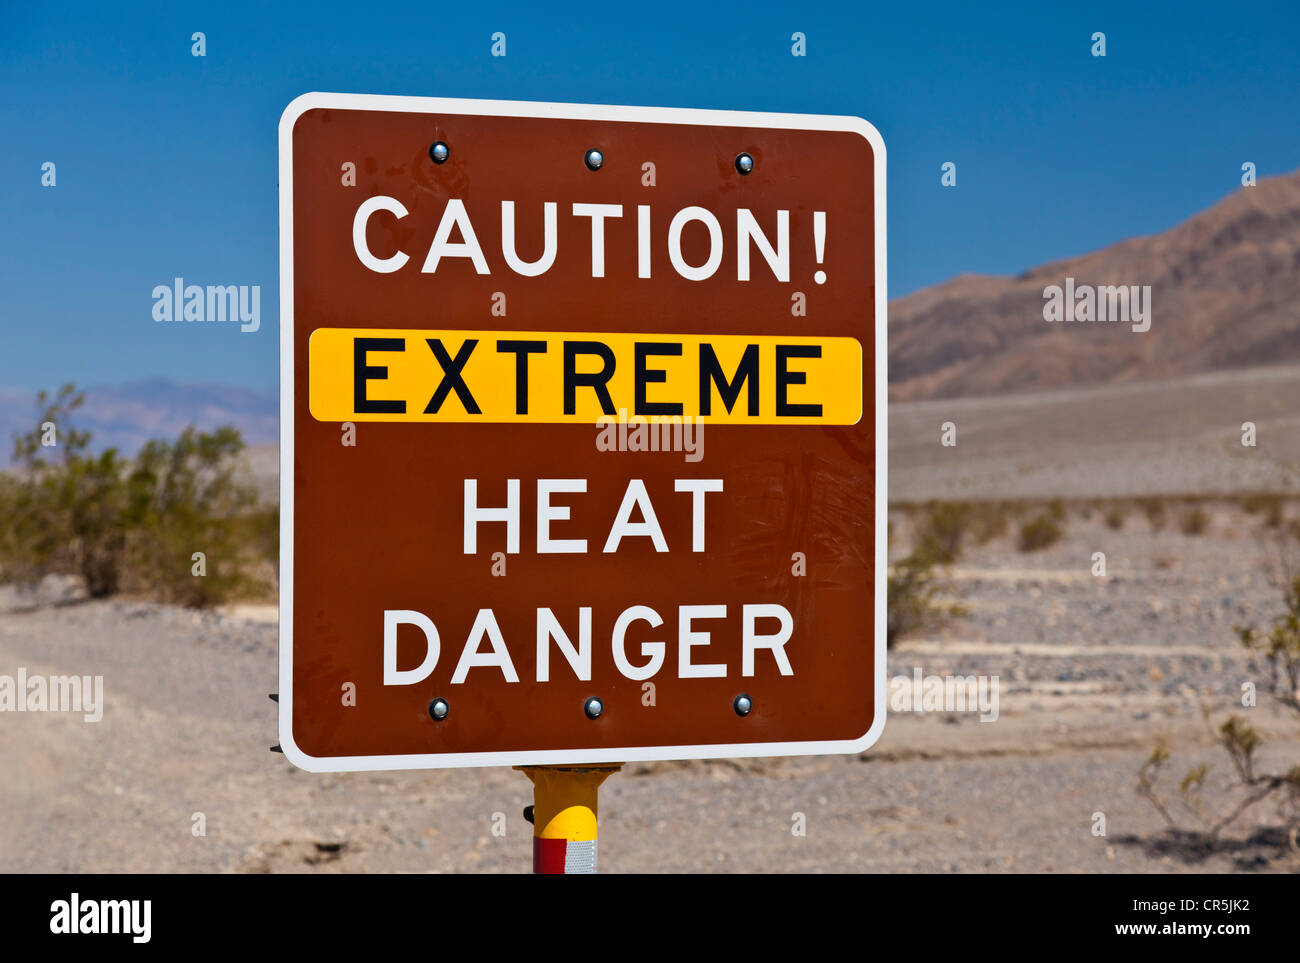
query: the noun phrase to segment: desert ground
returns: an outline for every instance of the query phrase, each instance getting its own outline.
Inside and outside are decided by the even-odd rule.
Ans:
[[[951,570],[946,590],[968,613],[938,631],[904,640],[890,655],[890,674],[989,674],[1000,679],[1000,713],[993,723],[965,713],[892,713],[882,740],[863,756],[628,765],[601,789],[601,867],[604,872],[1085,871],[1094,872],[1297,871],[1300,858],[1278,834],[1258,830],[1272,813],[1264,806],[1209,845],[1169,834],[1155,809],[1135,793],[1137,770],[1160,739],[1171,744],[1174,779],[1198,761],[1211,763],[1205,807],[1219,812],[1228,805],[1229,762],[1202,719],[1203,706],[1221,716],[1237,704],[1242,680],[1258,679],[1230,627],[1278,607],[1251,517],[1227,502],[1211,506],[1209,531],[1193,536],[1131,516],[1121,531],[1071,515],[1065,540],[1029,556],[1018,551],[1009,533]],[[301,773],[275,753],[276,626],[273,608],[252,605],[202,614],[146,602],[103,601],[37,605],[9,591],[0,618],[0,666],[26,666],[30,674],[102,674],[106,708],[98,724],[57,713],[7,714],[0,729],[0,871],[272,872],[299,871],[527,872],[531,830],[520,811],[532,798],[524,775],[505,769],[330,775]],[[1300,726],[1262,702],[1247,717],[1263,738],[1261,763],[1283,769],[1300,757]],[[1100,545],[1108,551],[1108,577],[1090,575],[1090,555]],[[1096,812],[1105,813],[1106,836],[1092,835]],[[505,813],[505,836],[493,834],[494,813]],[[193,835],[195,813],[203,813],[206,836]],[[794,835],[795,813],[803,813],[807,835]]]
[[[1282,365],[1094,387],[1078,387],[1031,393],[892,404],[890,408],[890,496],[905,491],[910,499],[1015,498],[1083,498],[1179,494],[1202,495],[1263,491],[1300,493],[1300,366]],[[943,448],[939,443],[943,423],[955,424],[957,445]],[[1255,424],[1256,446],[1242,446],[1242,424]]]
[[[604,872],[1298,872],[1300,856],[1269,801],[1213,838],[1170,831],[1156,809],[1136,792],[1138,770],[1159,742],[1173,752],[1160,791],[1172,799],[1179,779],[1198,762],[1210,764],[1199,805],[1212,817],[1233,804],[1231,764],[1211,728],[1234,711],[1258,731],[1260,770],[1284,770],[1300,761],[1300,722],[1261,698],[1256,708],[1241,707],[1242,682],[1265,682],[1232,630],[1236,624],[1265,624],[1282,608],[1268,547],[1290,519],[1300,518],[1300,499],[1287,503],[1278,527],[1231,492],[1289,489],[1292,452],[1275,445],[1299,409],[1297,371],[1279,368],[1248,377],[1199,376],[1158,391],[1099,389],[1007,400],[902,404],[891,407],[891,487],[915,498],[1068,498],[1064,538],[1038,551],[1020,551],[1016,524],[983,545],[971,545],[941,577],[941,593],[965,614],[903,639],[889,655],[889,675],[997,675],[1001,687],[998,720],[982,722],[975,713],[892,712],[881,742],[861,756],[630,764],[601,789],[600,869]],[[0,725],[0,872],[528,872],[531,828],[521,816],[532,790],[524,775],[505,768],[317,776],[297,770],[269,748],[276,742],[276,615],[273,605],[246,604],[201,613],[139,600],[85,601],[69,582],[47,582],[36,597],[0,588],[0,673],[103,675],[106,707],[100,723],[60,713],[6,713]],[[1204,531],[1185,533],[1174,501],[1159,526],[1132,505],[1118,530],[1088,500],[1155,492],[1206,494]],[[908,548],[916,515],[899,502],[892,508],[896,555]],[[1259,423],[1260,449],[1240,451],[1239,427],[1245,419]],[[939,447],[939,424],[958,422],[958,448]],[[1188,807],[1173,807],[1182,829],[1202,829]],[[1107,553],[1107,575],[1091,573],[1096,551]]]

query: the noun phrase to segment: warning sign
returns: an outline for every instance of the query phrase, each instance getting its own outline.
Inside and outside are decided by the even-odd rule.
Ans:
[[[308,94],[288,106],[280,124],[282,354],[280,740],[288,759],[312,771],[594,762],[862,751],[884,728],[885,517],[885,154],[879,134],[860,118]]]

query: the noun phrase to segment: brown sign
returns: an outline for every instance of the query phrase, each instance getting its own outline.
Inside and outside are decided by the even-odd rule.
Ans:
[[[280,740],[294,764],[319,771],[850,752],[868,747],[884,728],[885,520],[885,153],[878,132],[858,118],[307,93],[288,106],[280,123],[281,336],[282,340]]]

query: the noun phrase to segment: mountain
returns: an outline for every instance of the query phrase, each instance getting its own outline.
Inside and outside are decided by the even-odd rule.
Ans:
[[[891,401],[990,395],[1060,387],[1135,381],[1208,371],[1300,360],[1300,175],[1299,171],[1242,188],[1207,210],[1161,234],[1131,239],[1086,255],[1045,264],[1014,277],[964,275],[892,302],[889,306],[889,364]],[[1044,320],[1044,288],[1064,285],[1068,276],[1078,285],[1151,285],[1151,328],[1142,334],[1125,324],[1050,323]]]
[[[236,387],[208,384],[180,384],[164,379],[151,379],[114,386],[96,386],[85,389],[86,401],[72,416],[74,426],[92,431],[94,449],[116,447],[123,455],[134,456],[146,441],[156,438],[173,439],[189,424],[205,430],[234,423],[250,446],[278,441],[278,397],[276,391],[260,392]],[[0,390],[0,466],[10,463],[13,433],[29,431],[36,423],[35,394],[10,388]]]

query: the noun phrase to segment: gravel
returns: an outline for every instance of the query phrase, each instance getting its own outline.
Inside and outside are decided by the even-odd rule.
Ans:
[[[1138,769],[1159,740],[1174,749],[1166,784],[1200,761],[1212,764],[1203,795],[1206,810],[1220,812],[1231,803],[1230,766],[1201,715],[1243,714],[1262,734],[1261,768],[1290,766],[1300,757],[1300,722],[1268,706],[1241,708],[1241,683],[1264,680],[1232,632],[1236,622],[1265,622],[1278,609],[1278,593],[1263,567],[1258,519],[1220,502],[1204,535],[1152,530],[1138,514],[1120,531],[1071,515],[1064,540],[1032,555],[1017,552],[1010,535],[969,551],[945,582],[945,593],[969,612],[940,630],[903,641],[889,656],[889,675],[998,675],[1000,716],[990,723],[965,713],[893,713],[881,742],[863,756],[630,764],[601,790],[600,864],[604,872],[1160,872],[1300,871],[1300,858],[1281,837],[1255,831],[1278,822],[1266,804],[1206,849],[1182,844],[1135,789]],[[0,714],[0,872],[528,872],[531,830],[520,813],[532,797],[527,779],[508,769],[318,775],[298,771],[267,748],[276,742],[276,626],[256,610],[198,613],[141,601],[88,601],[62,582],[35,600],[0,589],[0,672],[102,674],[107,708],[97,724],[60,712]],[[1109,577],[1090,576],[1092,552],[1106,551]],[[504,814],[505,836],[492,833],[496,813]],[[1105,835],[1093,835],[1098,813],[1105,815]]]

